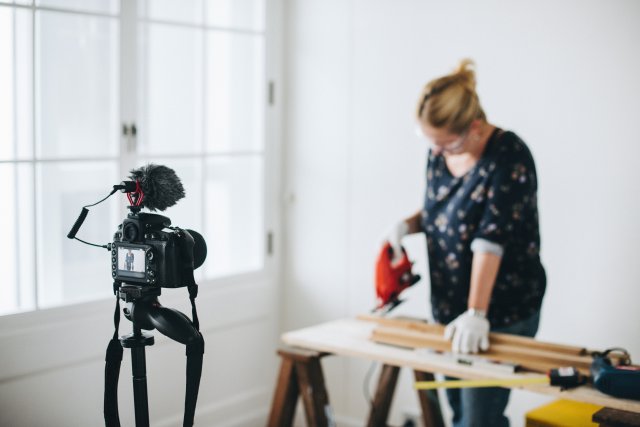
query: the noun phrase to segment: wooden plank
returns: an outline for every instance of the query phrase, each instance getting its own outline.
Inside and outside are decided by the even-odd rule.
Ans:
[[[386,334],[382,331],[376,329],[371,338],[374,342],[412,349],[424,347],[431,348],[440,351],[450,351],[450,347],[439,346],[438,342],[429,342],[425,343],[425,340],[420,337],[414,338],[407,338],[394,333]],[[535,372],[546,373],[550,369],[558,366],[551,366],[546,363],[542,363],[532,360],[515,360],[519,358],[508,358],[500,356],[495,356],[491,359],[503,362],[515,363],[519,365],[524,369]],[[584,374],[586,373],[585,368],[577,368]]]
[[[533,349],[527,347],[499,344],[493,344],[486,353],[482,353],[482,356],[486,354],[489,358],[494,357],[504,357],[508,359],[510,357],[516,357],[520,360],[525,360],[542,362],[550,365],[556,368],[558,367],[573,366],[580,368],[589,369],[593,360],[591,356],[578,356]]]
[[[492,344],[489,350],[480,354],[484,357],[493,360],[516,363],[523,365],[527,362],[531,362],[554,368],[565,366],[574,366],[588,373],[592,360],[591,356],[579,356],[527,348],[520,346],[501,344]],[[400,328],[377,326],[372,333],[372,339],[376,342],[416,348],[424,347],[447,352],[451,352],[451,343],[441,335]]]
[[[399,367],[384,364],[382,368],[373,402],[372,401],[367,427],[373,427],[386,426],[386,424],[394,393],[400,369]]]
[[[494,355],[498,356],[502,354],[514,354],[521,358],[543,361],[548,361],[554,363],[562,363],[566,366],[575,364],[589,366],[592,360],[591,356],[579,356],[553,352],[506,344],[493,344],[487,352],[483,352],[482,355],[489,357]],[[373,331],[373,339],[377,341],[377,336],[396,336],[407,340],[407,347],[425,347],[432,348],[436,350],[450,352],[452,344],[441,335],[437,335],[411,330],[378,326]],[[403,341],[396,341],[400,343]]]
[[[507,345],[492,345],[488,351],[480,353],[481,356],[491,360],[518,364],[525,369],[537,372],[547,373],[550,369],[567,366],[575,366],[584,375],[589,375],[590,367],[592,359],[587,356],[574,356],[563,354],[557,354]],[[372,331],[371,339],[375,342],[411,348],[428,348],[445,352],[451,352],[451,344],[441,336],[404,329],[384,327],[379,326]]]
[[[609,408],[603,408],[592,415],[592,421],[598,423],[602,426],[611,427],[640,427],[640,414],[626,411]]]
[[[546,342],[540,341],[532,338],[508,334],[491,332],[490,335],[490,343],[503,344],[524,345],[530,348],[572,355],[587,355],[591,353],[586,348]],[[389,318],[366,314],[357,315],[357,319],[376,323],[388,326],[420,331],[428,333],[443,335],[445,326],[439,324],[429,323],[423,320],[408,318]]]

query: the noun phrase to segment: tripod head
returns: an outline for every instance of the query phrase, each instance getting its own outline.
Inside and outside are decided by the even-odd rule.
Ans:
[[[188,345],[199,339],[200,335],[198,331],[190,319],[180,311],[162,306],[157,298],[161,293],[161,288],[157,287],[148,287],[126,284],[122,284],[119,289],[119,296],[125,303],[124,313],[126,318],[133,322],[135,332],[136,328],[148,330],[156,329],[161,333],[175,341]]]

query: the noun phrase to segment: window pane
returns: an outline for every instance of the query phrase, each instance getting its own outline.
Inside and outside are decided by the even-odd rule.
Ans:
[[[25,164],[0,164],[0,180],[3,184],[3,203],[0,212],[0,223],[3,227],[3,231],[0,235],[0,271],[2,275],[0,282],[0,314],[31,309],[35,309],[35,277],[34,234],[33,179],[33,166]]]
[[[118,151],[118,25],[116,19],[52,12],[37,12],[37,67],[36,78],[38,104],[37,151],[40,156],[69,158],[87,156],[115,156]]]
[[[207,115],[206,119],[207,131],[207,151],[262,150],[264,136],[264,93],[265,89],[264,60],[264,42],[261,36],[210,31],[208,35],[207,58]]]
[[[202,30],[157,24],[142,24],[141,29],[141,38],[147,43],[143,43],[140,58],[146,58],[146,64],[141,64],[140,86],[141,92],[139,98],[142,102],[139,107],[140,139],[140,152],[144,154],[192,153],[202,150],[202,99],[203,95],[202,60]]]
[[[38,0],[36,4],[38,6],[42,6],[63,9],[83,11],[110,14],[115,14],[119,13],[119,0]]]
[[[263,211],[263,175],[262,158],[258,156],[253,157],[232,157],[207,159],[204,203],[205,207],[204,229],[208,247],[208,256],[204,272],[207,278],[211,278],[260,269],[263,265],[264,242],[263,229],[264,218]]]
[[[232,28],[237,29],[263,30],[265,25],[265,0],[206,0],[206,25]]]
[[[203,230],[203,162],[200,158],[186,159],[155,158],[152,160],[144,160],[139,162],[140,165],[151,163],[164,165],[174,170],[176,174],[180,179],[185,190],[186,196],[175,205],[162,212],[151,212],[160,214],[170,218],[172,226],[176,226],[185,229],[190,229],[200,233],[204,237],[206,242],[209,243],[208,235],[207,237]],[[202,277],[203,267],[195,271],[195,279],[199,281]]]
[[[74,240],[69,240],[66,236],[81,211],[82,206],[94,203],[108,194],[114,184],[119,182],[117,162],[86,162],[43,163],[37,166],[38,198],[38,307],[45,307],[87,300],[112,295],[110,253],[104,249],[88,246]],[[79,238],[92,243],[103,244],[110,242],[118,224],[123,220],[121,209],[125,204],[119,192],[104,202],[90,208],[90,212],[77,236]]]
[[[151,20],[156,20],[197,24],[202,24],[203,20],[202,8],[202,4],[201,0],[149,0],[141,2],[141,16]]]
[[[0,160],[31,158],[33,154],[32,123],[32,26],[31,12],[23,9],[0,8]]]

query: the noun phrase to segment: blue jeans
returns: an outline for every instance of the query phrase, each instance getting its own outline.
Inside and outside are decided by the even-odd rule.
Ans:
[[[494,387],[496,388],[489,388],[446,389],[446,393],[449,403],[453,411],[453,427],[496,427],[509,426],[509,419],[503,414],[509,399],[510,389]],[[528,319],[503,328],[492,330],[492,332],[508,333],[523,336],[534,337],[538,329],[540,314],[539,312]]]

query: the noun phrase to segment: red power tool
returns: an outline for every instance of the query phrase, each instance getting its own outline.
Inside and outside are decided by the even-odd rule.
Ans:
[[[420,276],[412,273],[412,267],[413,263],[408,258],[406,251],[402,248],[402,257],[399,261],[393,262],[393,250],[391,245],[387,242],[383,247],[378,257],[376,264],[376,292],[379,304],[373,311],[379,311],[385,314],[391,311],[403,301],[399,299],[400,293],[420,280]]]

